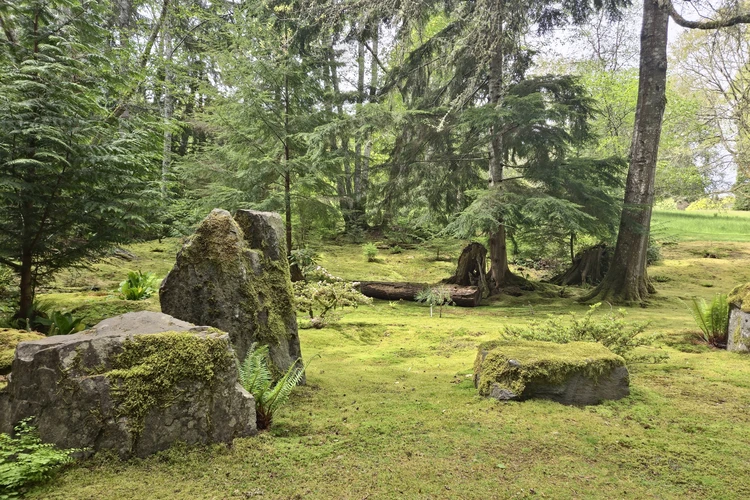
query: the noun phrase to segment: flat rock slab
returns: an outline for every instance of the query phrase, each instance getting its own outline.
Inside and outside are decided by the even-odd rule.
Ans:
[[[474,366],[474,383],[482,396],[503,400],[524,400],[532,398],[549,399],[566,405],[593,405],[605,400],[615,400],[629,395],[629,374],[622,357],[616,355],[600,344],[585,342],[573,342],[566,344],[519,340],[491,341],[480,346]]]
[[[286,371],[301,358],[301,354],[289,267],[286,255],[284,229],[280,216],[274,213],[240,210],[233,217],[226,210],[214,209],[201,223],[194,234],[178,253],[175,265],[159,287],[162,312],[191,323],[213,326],[229,333],[232,344],[239,358],[243,360],[253,343],[268,345],[273,370],[278,374]]]
[[[43,440],[65,448],[86,448],[93,452],[104,449],[113,450],[122,457],[145,456],[168,448],[175,443],[201,444],[231,441],[235,438],[256,434],[255,403],[253,397],[240,386],[234,354],[227,334],[212,328],[190,324],[160,313],[143,311],[104,320],[90,330],[72,335],[51,337],[17,344],[9,385],[0,394],[0,431],[9,433],[18,421],[32,416]]]

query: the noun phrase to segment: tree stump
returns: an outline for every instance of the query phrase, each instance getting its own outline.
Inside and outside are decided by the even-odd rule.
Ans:
[[[606,274],[609,266],[612,255],[612,249],[605,244],[601,243],[592,247],[587,248],[576,254],[573,264],[567,271],[550,279],[550,283],[562,286],[568,286],[581,285],[585,283],[593,285],[599,284]]]
[[[481,243],[473,242],[464,248],[458,260],[457,270],[454,275],[444,281],[447,284],[453,284],[463,286],[475,286],[480,288],[483,294],[489,294],[489,288],[486,276],[486,262],[487,250]]]

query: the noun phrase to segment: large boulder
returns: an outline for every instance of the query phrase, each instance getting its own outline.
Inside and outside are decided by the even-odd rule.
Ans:
[[[729,317],[727,337],[727,350],[731,351],[744,352],[750,350],[750,283],[741,285],[732,290],[728,296],[729,306]]]
[[[516,340],[506,340],[486,343],[480,346],[474,366],[474,383],[482,396],[503,400],[524,400],[532,398],[549,399],[566,405],[586,405],[597,404],[604,400],[615,400],[629,395],[629,375],[623,358],[614,354],[601,344],[586,342],[573,342],[566,344],[547,342]]]
[[[285,245],[284,228],[279,214],[244,210],[238,211],[234,218],[226,210],[214,209],[201,223],[194,234],[178,253],[176,264],[161,284],[160,299],[162,312],[192,323],[213,326],[229,333],[233,345],[240,359],[244,359],[251,345],[256,342],[268,345],[274,371],[284,372],[301,357],[295,309]]]
[[[238,370],[228,335],[209,327],[193,325],[160,313],[136,312],[103,321],[90,330],[73,335],[48,337],[41,340],[18,343],[8,386],[0,395],[0,431],[9,433],[19,420],[32,416],[43,440],[65,448],[87,448],[91,451],[112,449],[122,457],[145,456],[167,448],[177,442],[192,444],[231,442],[234,438],[256,434],[255,403],[253,397],[238,384]]]

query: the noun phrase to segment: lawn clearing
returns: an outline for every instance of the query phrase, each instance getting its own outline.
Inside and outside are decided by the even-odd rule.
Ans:
[[[149,459],[126,462],[99,457],[71,468],[47,485],[34,491],[29,498],[71,499],[171,498],[468,498],[750,498],[750,357],[697,345],[690,339],[695,327],[682,301],[694,295],[708,298],[750,278],[750,243],[723,241],[721,258],[703,258],[702,248],[713,244],[700,241],[678,242],[663,249],[664,260],[649,269],[659,292],[648,308],[631,308],[627,319],[650,322],[648,333],[662,334],[663,341],[642,351],[669,353],[665,363],[631,365],[631,397],[581,409],[544,401],[501,403],[479,398],[469,378],[478,344],[498,337],[505,325],[524,324],[551,314],[582,313],[587,307],[574,301],[539,292],[519,297],[502,297],[476,309],[449,307],[441,318],[430,318],[428,307],[413,303],[383,301],[346,313],[341,321],[320,330],[306,329],[300,332],[304,357],[321,356],[309,366],[307,387],[297,388],[289,405],[281,410],[271,431],[224,446],[195,449],[178,447]],[[321,263],[336,274],[362,279],[399,277],[411,281],[434,281],[451,273],[453,266],[432,267],[431,253],[414,248],[394,256],[381,251],[380,262],[366,263],[358,245],[321,248]],[[59,291],[42,298],[70,306],[89,299],[89,309],[115,303],[111,291],[89,293],[79,290],[75,296]],[[142,264],[155,262],[148,243],[135,251]],[[155,297],[138,303],[144,308],[158,308]],[[119,278],[100,277],[115,287]],[[155,269],[128,263],[127,268]],[[166,263],[175,256],[158,254]]]

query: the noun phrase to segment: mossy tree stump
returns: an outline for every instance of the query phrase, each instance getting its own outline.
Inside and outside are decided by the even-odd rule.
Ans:
[[[570,405],[584,405],[597,404],[603,400],[615,400],[629,395],[629,375],[623,358],[616,355],[600,344],[585,342],[575,342],[560,344],[548,342],[516,340],[504,340],[486,343],[480,346],[474,366],[474,383],[482,396],[503,400],[524,400],[532,398],[543,398]]]

